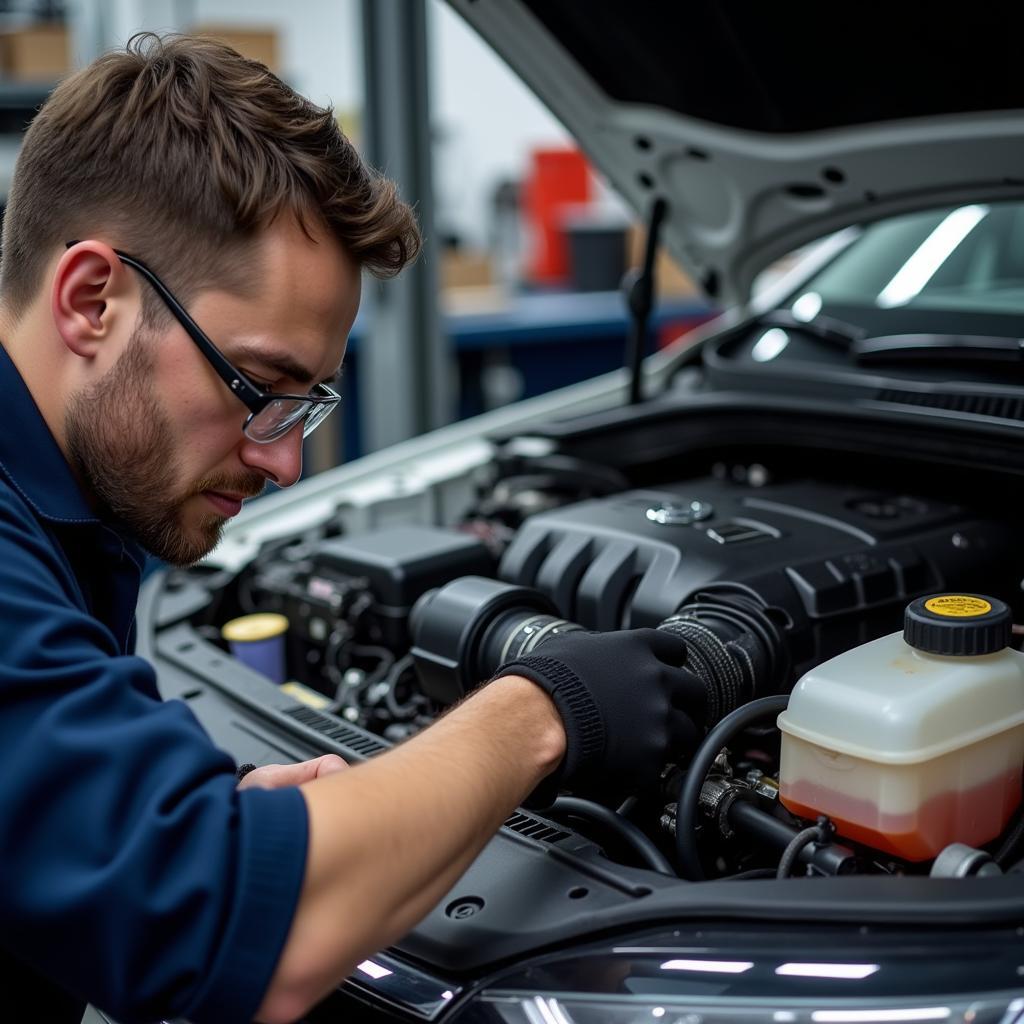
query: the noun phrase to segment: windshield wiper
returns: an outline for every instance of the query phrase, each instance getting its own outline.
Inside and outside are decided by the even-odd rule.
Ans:
[[[810,336],[846,353],[855,362],[862,365],[908,362],[993,364],[1024,362],[1024,339],[1000,336],[983,336],[933,333],[916,333],[870,336],[865,328],[825,315],[819,315],[809,320],[799,319],[787,310],[776,310],[765,314],[758,320],[759,326],[778,327]]]
[[[819,315],[809,320],[800,319],[787,311],[777,310],[766,313],[758,319],[758,324],[770,327],[778,327],[807,334],[815,338],[826,342],[844,351],[850,351],[853,345],[867,334],[866,329],[829,316]]]
[[[860,364],[873,364],[899,362],[1013,363],[1024,361],[1024,339],[1006,337],[941,334],[898,334],[894,335],[861,338],[851,343],[849,350],[851,357]]]

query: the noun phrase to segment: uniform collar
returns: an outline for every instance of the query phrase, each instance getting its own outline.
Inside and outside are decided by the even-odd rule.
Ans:
[[[19,372],[5,349],[0,346],[0,393],[3,397],[5,408],[4,420],[0,425],[0,471],[39,515],[57,524],[97,524],[101,521],[89,504]]]

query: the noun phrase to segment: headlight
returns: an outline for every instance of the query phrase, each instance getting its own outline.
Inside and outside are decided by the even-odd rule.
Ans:
[[[910,1024],[930,1022],[960,1022],[964,1024],[1016,1024],[1024,1013],[1024,999],[995,996],[985,999],[939,1001],[920,999],[899,1006],[887,1001],[874,1006],[816,1008],[799,1007],[792,1003],[769,1005],[764,1001],[732,1004],[713,1002],[688,1001],[684,1003],[647,997],[627,997],[619,1000],[572,996],[535,995],[528,997],[493,992],[481,997],[479,1021],[500,1021],[504,1024],[882,1024],[889,1021]]]
[[[916,933],[862,929],[786,931],[765,928],[740,933],[709,930],[652,934],[635,943],[546,957],[504,974],[474,999],[453,1008],[450,1018],[461,1024],[893,1024],[929,1024],[1024,1024],[1024,943],[1017,929],[968,933],[949,928]]]

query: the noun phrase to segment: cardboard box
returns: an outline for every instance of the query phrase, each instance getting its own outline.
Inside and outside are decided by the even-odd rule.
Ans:
[[[489,286],[494,282],[490,258],[486,252],[456,249],[442,251],[440,268],[441,284],[443,289]]]
[[[41,23],[0,33],[0,74],[15,81],[32,82],[53,82],[71,71],[70,40],[66,26],[56,23]]]
[[[200,24],[191,29],[196,34],[215,38],[236,50],[245,57],[262,63],[276,74],[280,74],[280,46],[277,31],[272,28],[207,24]]]

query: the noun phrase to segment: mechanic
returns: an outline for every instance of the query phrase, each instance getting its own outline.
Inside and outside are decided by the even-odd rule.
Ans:
[[[565,637],[496,677],[431,727],[394,750],[350,769],[337,757],[256,769],[238,786],[233,761],[214,746],[183,702],[160,702],[152,666],[134,655],[134,611],[145,550],[173,565],[192,565],[215,546],[225,521],[270,481],[285,488],[300,476],[302,439],[339,401],[332,388],[359,302],[361,270],[391,276],[418,253],[415,219],[392,185],[365,167],[329,111],[315,107],[258,64],[209,39],[146,35],[64,80],[41,109],[25,136],[6,210],[0,271],[0,375],[7,412],[0,438],[0,861],[4,868],[0,1001],[25,1019],[78,1022],[88,1000],[125,1023],[182,1016],[195,1022],[292,1021],[339,983],[362,959],[396,940],[438,903],[510,812],[543,782],[548,798],[564,783],[652,783],[668,745],[693,726],[673,704],[695,696],[680,640],[652,630]]]

